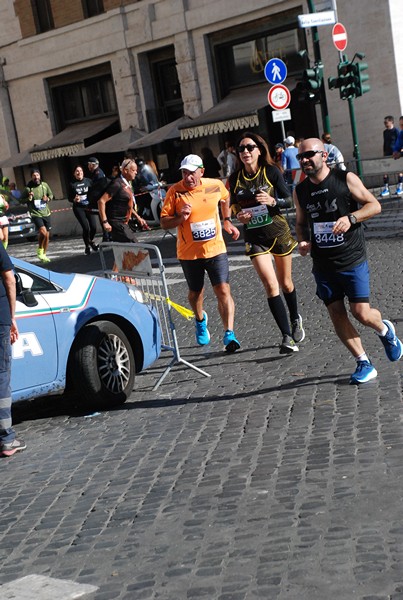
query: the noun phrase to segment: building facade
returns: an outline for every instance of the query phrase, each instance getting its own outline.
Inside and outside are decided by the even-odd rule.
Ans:
[[[173,178],[180,156],[187,152],[199,152],[204,145],[218,153],[227,137],[235,138],[240,131],[252,127],[268,139],[271,147],[284,137],[281,122],[274,123],[266,97],[270,86],[264,76],[264,67],[269,58],[280,57],[287,65],[286,85],[291,91],[291,120],[283,123],[286,132],[301,138],[321,134],[324,126],[321,105],[301,98],[297,91],[297,83],[308,63],[298,54],[305,49],[313,62],[315,54],[311,29],[298,28],[298,15],[309,12],[306,0],[255,0],[251,3],[221,0],[69,0],[3,0],[0,9],[2,28],[0,32],[0,162],[3,173],[22,185],[28,179],[31,163],[39,164],[44,179],[49,182],[57,198],[65,197],[67,183],[79,155],[85,158],[85,148],[131,126],[142,132],[153,131],[185,115],[190,121],[181,126],[181,138],[162,140],[141,152],[156,161]],[[354,102],[361,157],[382,156],[383,117],[387,114],[402,115],[403,55],[399,50],[403,35],[403,13],[400,9],[400,0],[337,0],[338,20],[344,24],[348,33],[347,53],[350,59],[357,52],[365,53],[372,90]],[[354,150],[347,102],[340,100],[337,90],[329,91],[326,84],[328,113],[333,139],[348,160],[352,159]],[[331,26],[318,27],[325,79],[336,74],[340,55],[332,43]],[[105,154],[106,167],[117,158]]]

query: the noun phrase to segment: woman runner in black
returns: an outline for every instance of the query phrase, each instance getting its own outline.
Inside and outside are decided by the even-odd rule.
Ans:
[[[296,290],[292,278],[292,252],[298,243],[292,236],[287,221],[281,214],[277,204],[276,195],[284,199],[289,198],[290,193],[281,173],[270,156],[267,144],[261,136],[251,132],[244,132],[237,142],[236,151],[243,167],[229,177],[232,210],[244,227],[245,250],[265,288],[270,309],[282,335],[280,354],[289,354],[299,350],[297,344],[303,341],[305,334],[302,324],[302,319],[298,311]],[[290,316],[291,327],[280,291],[280,287],[283,292]],[[275,264],[274,268],[272,256]]]
[[[82,235],[85,246],[85,254],[90,254],[91,250],[97,251],[99,247],[94,241],[97,225],[97,221],[96,216],[89,211],[89,202],[88,195],[89,189],[92,183],[89,178],[84,177],[84,170],[79,164],[74,170],[74,181],[71,182],[69,192],[68,199],[73,205],[73,211],[82,229]]]

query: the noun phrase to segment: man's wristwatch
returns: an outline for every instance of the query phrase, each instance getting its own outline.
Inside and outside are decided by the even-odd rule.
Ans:
[[[224,221],[228,221],[232,223],[232,218],[230,217],[226,217],[225,216]]]
[[[355,225],[357,223],[357,219],[355,215],[353,214],[349,214],[348,215],[347,214],[349,221],[351,225]]]

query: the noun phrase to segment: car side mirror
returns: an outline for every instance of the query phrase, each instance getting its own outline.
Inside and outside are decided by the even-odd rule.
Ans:
[[[32,278],[25,274],[15,273],[16,287],[16,293],[17,297],[21,298],[23,303],[28,307],[32,307],[37,306],[38,302],[31,288],[33,282]]]

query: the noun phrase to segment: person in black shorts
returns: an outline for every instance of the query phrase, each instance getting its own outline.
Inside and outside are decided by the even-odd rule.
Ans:
[[[275,195],[291,202],[289,190],[281,172],[272,159],[266,142],[261,136],[251,132],[244,132],[237,141],[236,152],[243,166],[229,177],[232,211],[244,226],[244,234],[246,255],[250,257],[252,264],[264,286],[270,310],[282,334],[280,354],[290,354],[298,350],[298,345],[305,337],[301,316],[298,311],[297,295],[292,278],[292,253],[297,244],[296,240],[292,237],[287,220],[281,215]],[[284,298],[289,312],[291,324],[279,289],[283,291]]]
[[[47,251],[50,239],[51,221],[51,212],[49,204],[53,198],[53,194],[49,186],[46,182],[42,181],[40,171],[35,167],[31,169],[31,179],[22,192],[20,201],[27,204],[31,218],[38,231],[38,243],[37,256],[40,261],[49,264],[50,260],[47,256]]]
[[[317,295],[326,305],[337,335],[356,360],[356,369],[350,378],[350,384],[363,384],[376,378],[377,374],[364,349],[359,334],[348,316],[344,300],[347,296],[352,314],[362,325],[372,328],[378,334],[389,360],[396,361],[402,357],[403,345],[396,335],[394,326],[390,321],[383,319],[379,310],[371,307],[369,302],[370,288],[369,271],[362,222],[381,212],[380,203],[364,186],[358,176],[353,173],[336,169],[330,169],[326,163],[328,156],[322,141],[315,137],[302,141],[297,157],[307,178],[296,187],[294,194],[296,213],[296,230],[300,254],[304,256],[310,251],[313,261],[313,272],[317,286]]]

